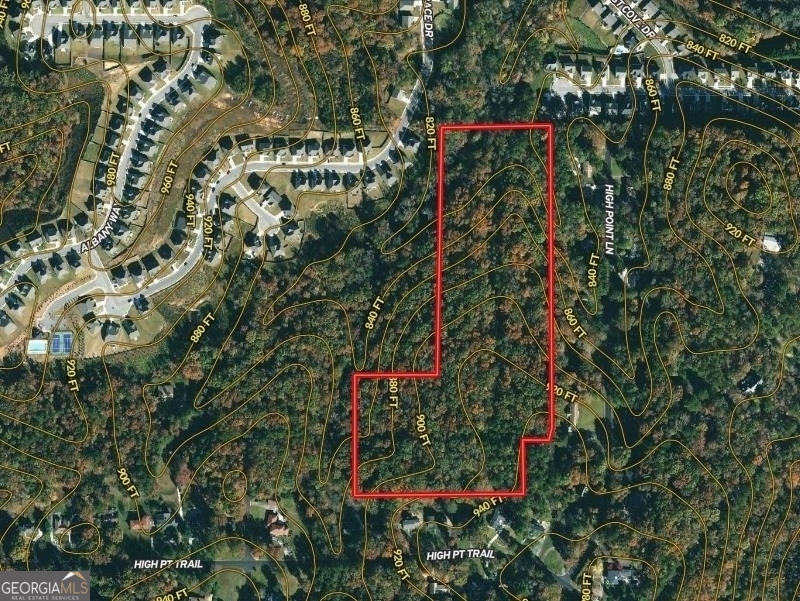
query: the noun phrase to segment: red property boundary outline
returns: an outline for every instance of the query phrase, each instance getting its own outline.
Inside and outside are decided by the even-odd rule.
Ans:
[[[353,372],[352,377],[352,422],[351,461],[353,498],[357,500],[377,499],[432,498],[471,498],[492,496],[525,497],[527,490],[526,450],[527,444],[543,444],[552,442],[555,432],[555,385],[550,385],[548,392],[548,427],[546,435],[521,437],[519,445],[520,488],[508,491],[429,491],[365,492],[360,489],[358,479],[359,456],[358,452],[359,388],[362,380],[395,378],[436,379],[441,376],[441,344],[443,284],[444,178],[445,133],[449,131],[522,130],[534,131],[541,130],[547,132],[547,230],[548,330],[548,382],[555,383],[555,333],[554,210],[554,127],[552,123],[540,122],[524,123],[476,124],[451,124],[438,126],[437,188],[434,311],[434,355],[432,371],[400,372],[379,371],[375,372]]]

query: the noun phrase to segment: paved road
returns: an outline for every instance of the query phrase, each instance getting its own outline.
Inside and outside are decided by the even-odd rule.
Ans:
[[[245,571],[251,571],[259,569],[269,562],[270,563],[274,561],[271,557],[270,559],[252,560],[215,560],[212,562],[214,569],[231,568],[239,568]]]
[[[71,6],[66,7],[65,12],[44,11],[32,9],[27,13],[25,23],[22,28],[23,38],[34,40],[40,38],[49,39],[52,28],[67,24],[71,19],[84,25],[93,24],[104,20],[117,23],[140,24],[158,22],[163,25],[185,25],[193,19],[199,19],[208,21],[208,10],[198,5],[187,6],[187,2],[183,1],[174,9],[151,10],[149,15],[142,9],[127,9],[124,13],[119,9],[106,9],[96,8],[94,16],[86,10],[79,12],[71,13]],[[88,7],[86,2],[83,7]]]
[[[202,33],[203,28],[211,22],[210,13],[204,6],[194,5],[186,8],[186,2],[181,2],[177,11],[173,13],[152,15],[160,18],[162,23],[172,25],[180,25],[188,30],[189,53],[180,70],[173,73],[168,73],[165,78],[148,89],[148,95],[140,101],[129,100],[134,110],[128,112],[125,132],[129,135],[122,137],[122,152],[119,162],[117,179],[113,192],[114,199],[121,198],[127,173],[142,119],[146,118],[153,106],[162,102],[167,91],[180,78],[191,73],[192,68],[197,65],[200,58]],[[38,12],[33,14],[29,13],[22,35],[28,39],[49,38],[52,27],[64,25],[67,21],[65,15]],[[153,18],[139,9],[131,9],[123,15],[116,10],[104,11],[97,9],[96,22],[105,20],[123,24],[154,23]],[[74,21],[87,25],[95,22],[95,16],[81,12],[74,15]],[[107,215],[98,229],[102,229],[108,217]]]
[[[102,315],[124,317],[130,310],[134,297],[143,294],[148,297],[173,287],[196,268],[203,259],[203,237],[200,224],[204,215],[213,213],[216,209],[218,193],[231,185],[240,197],[246,197],[250,190],[239,182],[252,172],[263,172],[276,166],[274,161],[251,160],[243,163],[238,168],[218,173],[218,177],[209,183],[208,188],[211,193],[206,200],[202,193],[196,196],[198,203],[197,226],[189,232],[187,247],[173,259],[167,274],[147,281],[132,294],[114,294],[115,289],[105,271],[98,272],[99,276],[77,288],[67,291],[49,303],[37,325],[43,331],[51,331],[65,305],[81,296],[99,288],[109,292],[104,298]],[[252,198],[245,203],[257,216],[259,234],[280,224],[279,218],[260,207],[256,200]],[[275,171],[309,170],[322,166],[317,162],[303,164],[297,163],[290,167],[277,167]],[[388,157],[389,148],[388,144],[366,164],[372,166]],[[363,166],[350,163],[342,163],[347,171],[358,172]],[[93,249],[93,265],[101,265],[100,259]],[[179,258],[188,251],[182,263]],[[101,295],[94,293],[96,299]]]
[[[130,143],[136,138],[143,115],[147,115],[152,107],[163,100],[166,92],[181,76],[189,74],[200,58],[200,44],[194,42],[201,39],[203,27],[211,22],[209,12],[205,7],[196,5],[186,8],[186,2],[180,2],[176,12],[156,14],[165,24],[181,25],[189,30],[190,40],[190,51],[182,69],[166,77],[160,84],[150,89],[147,97],[138,102],[132,102],[132,106],[139,111],[129,113],[126,129],[128,133],[119,162],[118,177],[114,192],[116,198],[121,197],[134,144]],[[101,270],[90,281],[64,293],[49,303],[44,309],[38,327],[51,332],[64,306],[78,297],[99,288],[112,292],[113,287],[108,274]],[[48,38],[52,28],[65,24],[69,18],[69,14],[62,15],[38,11],[28,13],[23,35],[29,39]],[[111,11],[97,10],[96,19],[133,24],[154,22],[152,17],[139,9],[131,9],[124,15],[116,9]],[[111,296],[106,299],[106,313],[114,315],[126,315],[131,301]],[[47,251],[25,258],[15,271],[15,277],[28,271],[32,262],[39,258],[45,259],[53,251]],[[161,279],[165,286],[174,285],[183,275],[177,266],[173,266],[173,273]],[[93,23],[95,17],[86,11],[73,14],[74,21],[86,24]],[[113,204],[108,202],[108,210],[96,230],[101,230],[108,220]],[[72,242],[59,250],[64,253],[71,249],[80,250],[80,242]],[[189,257],[193,262],[202,254],[202,246],[191,250]],[[92,265],[102,266],[101,262],[95,251],[92,251]]]
[[[114,190],[115,197],[120,199],[125,182],[125,176],[128,170],[140,123],[149,113],[153,106],[161,103],[170,87],[174,85],[177,80],[187,75],[192,79],[191,71],[200,61],[202,33],[203,28],[211,23],[209,11],[204,7],[200,6],[192,6],[176,21],[189,30],[190,38],[190,51],[180,70],[166,77],[162,84],[150,89],[146,100],[134,102],[134,108],[138,108],[138,112],[128,113],[128,123],[129,135],[127,139],[123,139],[124,146],[120,160],[119,175]]]
[[[658,54],[662,65],[662,69],[659,75],[659,79],[668,83],[672,83],[677,78],[677,74],[675,73],[673,59],[673,53],[665,47],[665,40],[655,39],[648,40]]]
[[[676,77],[672,60],[673,52],[667,49],[665,43],[669,41],[658,38],[647,38],[632,24],[631,19],[627,16],[617,7],[613,3],[606,1],[605,5],[617,14],[623,23],[629,23],[630,30],[643,40],[640,43],[647,43],[651,44],[660,57],[662,64],[662,70],[660,74],[660,79],[664,81],[671,82]],[[635,12],[646,21],[655,24],[648,17],[637,8]],[[637,2],[630,2],[628,6],[633,7]]]
[[[280,225],[280,218],[274,215],[262,208],[258,202],[254,199],[250,198],[245,203],[248,208],[258,217],[257,230],[259,238],[268,230],[276,227]]]
[[[82,296],[98,290],[111,290],[112,286],[110,278],[108,274],[105,270],[99,269],[91,279],[84,283],[63,293],[51,301],[42,309],[40,317],[37,324],[39,328],[45,331],[52,331],[59,320],[63,311],[64,306],[69,304],[75,301]],[[90,251],[92,264],[100,267],[102,264],[96,250]]]

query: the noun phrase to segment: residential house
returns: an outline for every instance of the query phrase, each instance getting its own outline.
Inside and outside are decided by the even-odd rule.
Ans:
[[[135,519],[129,520],[129,526],[132,532],[148,532],[152,529],[153,525],[153,520],[151,516],[147,515],[143,515],[140,519]]]
[[[544,56],[543,62],[543,66],[544,70],[549,71],[557,71],[562,68],[561,64],[555,54],[549,54]],[[602,6],[601,4],[597,6]]]
[[[428,584],[428,594],[430,595],[445,594],[450,592],[450,588],[445,585],[434,581],[430,581]]]
[[[578,58],[578,73],[582,83],[588,87],[592,86],[594,74],[591,56],[585,55]]]
[[[287,523],[275,522],[270,525],[268,529],[270,534],[274,537],[280,537],[287,536],[291,533]]]
[[[138,329],[135,323],[129,318],[125,318],[122,322],[122,327],[125,332],[128,336],[130,340],[134,341],[139,338],[139,334]]]
[[[375,174],[370,167],[366,167],[363,172],[362,179],[368,190],[377,186],[377,182]]]
[[[81,261],[80,254],[72,247],[65,255],[68,265],[74,269],[76,269],[81,266]]]
[[[42,226],[42,233],[47,243],[57,242],[61,240],[56,225],[53,223],[47,223]]]
[[[175,88],[170,88],[165,95],[165,100],[166,98],[167,103],[174,107],[179,103],[180,99],[178,92]]]
[[[603,19],[605,15],[610,11],[603,3],[598,0],[592,7],[592,11],[596,13],[600,19]]]
[[[134,297],[133,302],[134,307],[141,313],[147,312],[149,309],[149,302],[143,294],[138,295],[140,296]]]
[[[781,246],[779,242],[776,237],[770,234],[765,234],[762,239],[762,249],[768,252],[775,253],[780,252]]]
[[[26,275],[21,275],[16,278],[15,283],[18,292],[27,298],[33,290],[33,285],[30,279]]]
[[[713,85],[715,89],[725,89],[730,90],[734,87],[729,70],[723,65],[718,65],[713,68]]]
[[[131,79],[128,83],[128,97],[137,100],[141,100],[144,96],[142,93],[142,89]],[[124,96],[120,96],[118,103],[124,98]],[[127,109],[127,104],[125,108]],[[119,106],[119,104],[116,105]]]
[[[52,529],[57,543],[65,543],[70,547],[72,543],[70,533],[71,520],[60,514],[56,513],[52,515]]]
[[[604,584],[611,586],[614,586],[620,584],[630,584],[633,577],[633,570],[626,568],[627,569],[609,570],[604,576]]]
[[[27,543],[32,543],[37,541],[44,535],[41,529],[32,526],[21,529],[20,533],[23,539]]]
[[[7,243],[8,253],[11,256],[15,257],[22,253],[23,249],[21,244],[19,240],[15,238],[11,240]]]
[[[779,74],[780,78],[783,83],[787,88],[791,88],[793,84],[794,78],[795,73],[793,72],[791,68],[783,68]]]
[[[321,156],[321,146],[319,140],[312,138],[308,138],[305,142],[305,151],[309,158],[313,158]]]
[[[48,262],[51,267],[53,271],[57,273],[63,271],[64,258],[59,254],[54,252],[48,259]]]
[[[263,196],[262,206],[268,207],[272,207],[277,204],[282,209],[286,202],[290,203],[286,210],[291,210],[291,203],[287,197],[279,194],[275,189],[270,186]],[[305,178],[304,174],[302,178]]]
[[[96,307],[96,302],[94,298],[90,296],[80,298],[74,306],[79,315],[85,318],[85,316],[93,312]]]
[[[335,171],[324,169],[323,174],[324,181],[326,189],[334,189],[336,190],[341,189],[341,178],[339,174]]]
[[[276,500],[269,500],[266,505],[265,522],[269,533],[274,537],[288,536],[290,534],[290,530],[284,516],[280,512]]]
[[[152,273],[158,269],[159,265],[158,261],[153,253],[149,253],[142,257],[141,261],[148,273]]]
[[[305,145],[303,139],[297,139],[291,138],[290,141],[289,148],[290,154],[294,157],[298,158],[303,156],[305,152]]]
[[[12,310],[16,310],[20,309],[23,305],[21,299],[14,293],[12,292],[7,294],[5,298],[5,302],[8,308]]]
[[[47,274],[47,267],[44,261],[40,259],[35,259],[37,260],[32,261],[30,266],[35,275],[41,278]]]
[[[560,63],[564,73],[571,78],[576,78],[578,73],[578,66],[576,60],[576,56],[572,55],[561,55],[559,58],[559,63]]]
[[[42,245],[43,241],[41,234],[38,230],[31,231],[26,237],[26,241],[30,246],[31,248],[35,249]]]
[[[203,67],[204,68],[199,68],[196,72],[196,78],[200,85],[204,87],[209,90],[213,90],[217,86],[217,82],[216,78],[212,75],[210,71]]]
[[[613,84],[623,87],[626,85],[627,73],[627,66],[622,58],[615,58],[610,65],[610,71],[611,75],[614,79]]]
[[[507,522],[506,518],[502,515],[499,509],[495,509],[489,524],[495,529],[498,534],[504,530],[507,526]]]
[[[606,29],[614,30],[620,25],[619,19],[615,13],[609,10],[606,16],[602,20],[602,27]]]
[[[400,0],[398,6],[398,17],[402,26],[409,29],[418,20],[422,6],[422,0]]]
[[[400,525],[402,530],[408,535],[416,529],[422,524],[422,520],[416,515],[413,515],[400,521]]]
[[[657,18],[660,14],[660,10],[658,6],[651,0],[644,0],[640,3],[640,7],[642,7],[643,17],[646,19],[653,19]]]
[[[117,340],[119,335],[119,324],[111,320],[106,320],[103,325],[101,329],[101,336],[103,340],[107,340],[112,341]]]
[[[244,242],[245,246],[249,249],[256,249],[261,247],[262,245],[261,241],[259,237],[253,230],[248,230],[250,231],[245,232],[244,238]]]
[[[309,185],[311,189],[322,189],[324,185],[324,180],[322,174],[319,170],[315,169],[308,172]]]
[[[294,213],[294,208],[293,204],[288,197],[284,195],[280,197],[279,206],[280,210],[282,211],[285,218],[291,218]]]
[[[264,152],[269,151],[272,147],[272,141],[270,137],[266,136],[260,136],[255,139],[255,145],[256,151],[260,152]]]

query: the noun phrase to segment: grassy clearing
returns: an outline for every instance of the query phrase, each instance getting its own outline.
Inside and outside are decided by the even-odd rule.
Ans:
[[[215,279],[213,270],[207,267],[208,263],[202,263],[202,268],[195,270],[190,277],[185,277],[175,286],[158,294],[152,301],[152,306],[158,306],[164,301],[173,306],[182,307],[186,307],[196,304],[197,301]],[[208,293],[213,294],[213,287]],[[163,309],[159,307],[159,313]]]
[[[83,157],[84,161],[91,163],[96,163],[100,150],[100,145],[94,141],[90,141],[87,147],[87,149]],[[81,187],[82,190],[88,190],[88,187]]]
[[[618,180],[622,178],[624,174],[622,170],[613,156],[609,152],[608,157],[608,166],[611,173],[612,178]]]
[[[301,200],[298,204],[297,218],[305,219],[317,212],[340,208],[345,206],[346,194],[342,192],[336,193],[307,192],[302,195]]]
[[[251,503],[249,506],[249,515],[256,520],[262,521],[265,519],[266,511],[265,507],[259,505],[255,505]]]
[[[156,480],[154,490],[166,503],[177,508],[178,501],[177,490],[175,485],[170,476],[169,470],[164,470],[160,477]]]
[[[228,569],[218,572],[214,579],[214,598],[226,601],[231,601],[239,598],[239,588],[245,586],[251,586],[247,578],[243,575],[233,570]]]
[[[282,592],[286,599],[293,598],[300,587],[299,580],[291,573],[285,570],[282,572],[276,569],[274,571]]]
[[[576,34],[579,38],[584,35],[587,35],[587,41],[593,39],[599,41],[601,50],[605,51],[616,43],[616,38],[610,30],[604,28],[598,15],[590,8],[585,0],[575,0],[571,5],[569,9],[570,20]],[[587,49],[592,46],[588,44]],[[576,21],[580,27],[576,26]],[[588,35],[585,33],[588,29]]]
[[[575,18],[570,18],[570,26],[577,37],[580,49],[583,50],[602,53],[607,51],[609,46],[600,39],[593,29],[589,27],[582,21]]]
[[[95,211],[88,211],[84,203],[92,189],[92,181],[94,173],[94,166],[98,156],[94,152],[95,148],[99,153],[99,146],[94,146],[91,142],[84,158],[87,160],[80,161],[77,166],[73,182],[71,199],[73,206],[69,207],[69,211],[70,217],[74,217],[78,213],[82,211],[87,213],[90,221],[94,222],[96,218],[99,219]],[[94,153],[93,162],[88,161]]]
[[[248,229],[244,224],[248,226],[253,227],[257,224],[257,216],[243,203],[239,203],[237,206],[236,215],[239,220],[243,222],[242,228],[244,232]]]
[[[588,404],[592,411],[594,411],[600,419],[605,418],[605,403],[596,395],[589,393],[585,393],[581,395],[581,399],[584,404]],[[578,422],[578,428],[583,429],[590,430],[594,428],[596,417],[587,407],[581,407]]]
[[[392,97],[387,104],[388,109],[396,116],[399,117],[402,113],[406,106],[406,104]]]
[[[565,573],[565,566],[563,560],[553,546],[552,541],[548,535],[545,535],[538,546],[537,556],[552,573],[557,575],[561,575]]]
[[[534,75],[531,81],[531,88],[534,90],[538,90],[542,88],[546,83],[548,86],[551,84],[552,76],[551,74],[541,70],[537,70]]]

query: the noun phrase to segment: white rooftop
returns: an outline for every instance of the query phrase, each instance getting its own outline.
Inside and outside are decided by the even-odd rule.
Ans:
[[[48,340],[38,339],[32,339],[28,340],[27,347],[27,355],[37,355],[46,354],[48,350]]]
[[[781,247],[779,243],[775,237],[771,235],[765,234],[762,240],[762,246],[765,251],[770,252],[776,253],[780,251]]]

